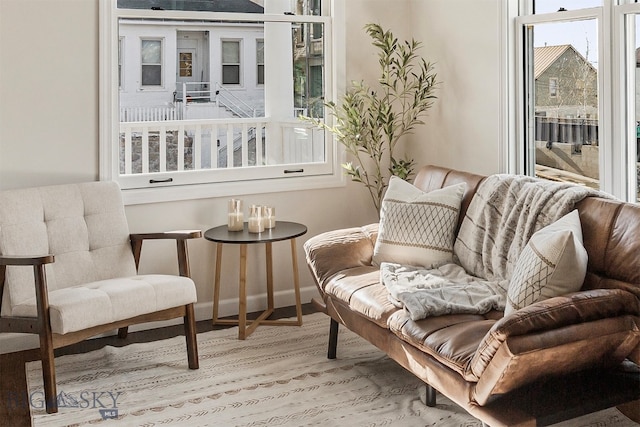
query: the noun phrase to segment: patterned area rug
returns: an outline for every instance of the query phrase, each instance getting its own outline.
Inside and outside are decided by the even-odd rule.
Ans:
[[[198,334],[200,370],[188,371],[184,337],[118,348],[108,347],[86,354],[63,356],[56,359],[60,413],[48,415],[44,412],[40,361],[28,363],[27,372],[34,426],[59,426],[95,424],[137,426],[179,425],[200,426],[397,426],[478,427],[482,424],[441,395],[437,396],[438,405],[434,408],[425,407],[418,396],[425,393],[423,384],[369,343],[341,327],[337,360],[326,359],[326,348],[329,320],[324,314],[305,315],[303,327],[261,326],[245,341],[237,340],[237,328]],[[637,426],[614,408],[604,411],[557,425],[562,427],[595,426]]]

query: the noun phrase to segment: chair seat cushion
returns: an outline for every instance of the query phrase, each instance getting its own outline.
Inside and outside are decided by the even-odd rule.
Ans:
[[[190,278],[170,275],[138,275],[130,277],[102,280],[73,287],[54,290],[49,292],[50,314],[52,333],[65,334],[166,309],[193,303],[197,300],[195,284]],[[12,316],[37,317],[36,300],[29,300],[14,306]]]

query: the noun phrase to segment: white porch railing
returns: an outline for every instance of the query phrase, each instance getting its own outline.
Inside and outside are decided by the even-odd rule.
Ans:
[[[296,121],[288,123],[275,123],[266,118],[250,118],[246,119],[216,119],[154,122],[146,121],[120,123],[120,173],[126,175],[159,172],[214,169],[293,163],[304,163],[324,161],[325,152],[324,139],[320,133],[309,125]]]
[[[174,106],[149,106],[147,107],[120,107],[120,122],[158,121],[173,120],[179,120],[183,119],[182,114],[182,110],[177,108]]]

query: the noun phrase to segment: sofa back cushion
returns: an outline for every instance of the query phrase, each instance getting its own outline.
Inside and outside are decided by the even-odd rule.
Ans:
[[[50,254],[54,255],[55,262],[46,266],[48,290],[61,289],[99,280],[136,275],[136,269],[129,241],[129,232],[119,187],[114,182],[91,182],[89,183],[51,186],[4,191],[0,193],[0,254],[10,256],[36,256]],[[33,269],[29,267],[7,267],[2,307],[2,315],[10,315],[13,306],[35,298]]]
[[[584,245],[588,254],[588,268],[583,289],[608,288],[624,289],[633,293],[640,299],[640,205],[593,197],[584,200],[577,205],[582,226]]]
[[[423,191],[427,192],[461,183],[466,183],[465,191],[462,198],[456,231],[456,235],[465,216],[468,207],[479,185],[485,177],[485,176],[470,173],[432,165],[428,165],[421,168],[418,172],[413,183],[415,186]]]

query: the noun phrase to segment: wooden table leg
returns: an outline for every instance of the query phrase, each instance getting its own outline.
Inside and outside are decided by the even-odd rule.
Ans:
[[[240,272],[239,295],[239,316],[238,320],[239,332],[239,339],[244,340],[246,336],[246,326],[247,322],[246,315],[247,306],[246,283],[247,261],[247,244],[240,244]]]
[[[302,313],[296,245],[295,238],[291,239],[292,267],[296,309],[296,320],[274,319],[268,319],[275,309],[273,274],[273,254],[271,242],[265,242],[266,256],[267,308],[255,320],[247,321],[247,292],[246,288],[247,276],[247,244],[240,244],[239,301],[239,311],[237,319],[219,319],[218,316],[221,272],[222,268],[222,243],[217,243],[216,250],[216,265],[214,285],[213,324],[239,325],[238,339],[245,340],[260,325],[302,325]]]
[[[293,275],[295,298],[296,302],[297,324],[302,326],[302,313],[300,292],[299,281],[299,274],[297,261],[296,240],[297,239],[293,238],[291,240],[292,263],[293,271]]]
[[[222,266],[221,262],[222,260],[222,243],[216,243],[216,259],[214,285],[213,294],[213,315],[212,319],[214,326],[218,320],[219,299],[220,293],[220,282]]]
[[[267,310],[274,310],[274,299],[273,276],[272,248],[272,242],[267,242],[265,246],[266,250],[266,269],[267,291]]]

